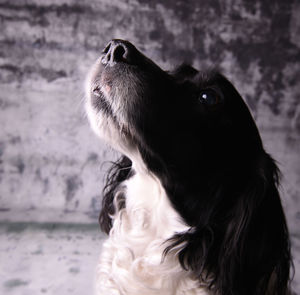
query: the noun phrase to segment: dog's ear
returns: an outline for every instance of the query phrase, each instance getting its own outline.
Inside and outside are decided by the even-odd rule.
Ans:
[[[279,172],[274,160],[263,151],[258,160],[257,165],[240,197],[237,198],[236,203],[232,212],[232,217],[227,226],[222,247],[221,256],[219,260],[221,268],[217,273],[221,278],[223,284],[229,282],[231,286],[235,286],[236,290],[241,294],[266,294],[267,289],[270,294],[285,295],[287,291],[291,259],[289,238],[287,226],[278,190],[278,176]]]
[[[201,281],[205,280],[217,294],[248,295],[252,294],[261,295],[271,294],[276,295],[286,295],[289,278],[289,273],[291,261],[290,245],[287,226],[278,191],[278,170],[272,158],[262,150],[258,161],[238,195],[234,188],[226,192],[221,189],[214,190],[217,196],[211,198],[222,199],[221,203],[216,203],[209,213],[205,210],[202,215],[207,215],[204,222],[192,228],[189,232],[175,235],[171,240],[172,244],[165,250],[165,254],[175,250],[178,254],[178,246],[182,248],[179,252],[179,261],[184,268],[192,271]],[[232,198],[235,193],[236,197]]]
[[[107,174],[105,184],[103,191],[102,208],[99,217],[99,223],[102,230],[103,231],[108,234],[112,226],[112,220],[111,216],[113,216],[116,209],[122,209],[119,207],[125,206],[125,204],[122,200],[122,190],[120,186],[124,180],[128,179],[131,175],[132,167],[132,163],[130,159],[124,156],[123,156],[117,161],[112,163],[111,167]],[[118,198],[117,202],[114,201]],[[117,204],[118,208],[115,208]]]

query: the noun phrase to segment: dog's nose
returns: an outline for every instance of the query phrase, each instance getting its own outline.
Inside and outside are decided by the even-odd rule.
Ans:
[[[134,46],[130,43],[127,41],[117,39],[113,39],[115,40],[110,41],[106,47],[104,49],[102,53],[101,60],[102,64],[112,66],[119,62],[131,63],[131,59],[132,51],[134,50]]]

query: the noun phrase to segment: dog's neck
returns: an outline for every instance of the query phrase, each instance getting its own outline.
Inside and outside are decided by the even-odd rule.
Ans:
[[[126,190],[126,212],[131,220],[131,228],[133,229],[140,230],[143,235],[150,235],[150,239],[153,238],[153,234],[155,234],[155,238],[167,240],[177,232],[186,231],[188,228],[178,214],[173,208],[161,183],[154,175],[144,170],[143,171],[139,170],[134,176],[125,182]]]

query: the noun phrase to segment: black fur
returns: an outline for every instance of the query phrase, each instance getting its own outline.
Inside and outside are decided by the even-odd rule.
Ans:
[[[112,221],[111,217],[115,212],[115,210],[113,202],[117,194],[120,190],[120,186],[122,186],[122,182],[132,176],[132,164],[131,160],[124,156],[122,156],[118,161],[113,163],[110,169],[107,173],[104,190],[103,189],[102,208],[99,217],[99,223],[102,231],[108,234],[112,226]],[[120,199],[126,200],[124,195],[119,195],[118,203],[120,207],[125,206],[125,202]]]
[[[169,253],[175,245],[186,244],[179,254],[179,261],[183,268],[191,270],[200,281],[209,283],[211,289],[218,295],[286,295],[288,291],[289,275],[291,260],[288,231],[278,191],[278,169],[274,161],[264,150],[258,130],[245,103],[233,85],[222,75],[217,72],[204,73],[186,65],[179,68],[172,73],[165,72],[144,56],[131,44],[125,41],[115,40],[106,49],[103,56],[103,67],[99,69],[98,76],[105,75],[110,82],[112,93],[111,99],[123,99],[122,117],[126,116],[126,128],[122,128],[122,121],[118,119],[121,113],[110,110],[119,131],[126,130],[126,134],[119,134],[130,139],[131,144],[137,147],[148,169],[159,177],[175,209],[192,228],[189,232],[175,235],[171,240],[172,245],[165,249],[165,254]],[[107,233],[111,226],[110,216],[113,212],[113,202],[116,191],[125,179],[130,178],[131,162],[127,157],[123,157],[114,167],[107,181],[100,218],[100,223],[103,230]],[[128,81],[131,102],[128,97],[113,97],[114,83]],[[212,103],[201,99],[211,92],[214,97]]]

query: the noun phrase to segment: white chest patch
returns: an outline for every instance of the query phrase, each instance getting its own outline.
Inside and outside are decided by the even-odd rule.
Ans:
[[[108,239],[104,242],[101,257],[97,268],[96,295],[136,295],[204,295],[208,294],[207,290],[198,287],[198,281],[191,279],[189,272],[182,269],[177,258],[178,249],[173,249],[164,259],[163,252],[168,245],[168,240],[176,233],[185,231],[190,228],[184,223],[173,208],[159,180],[152,175],[146,174],[137,174],[124,183],[126,199],[126,207],[118,211],[113,218],[113,226]]]

